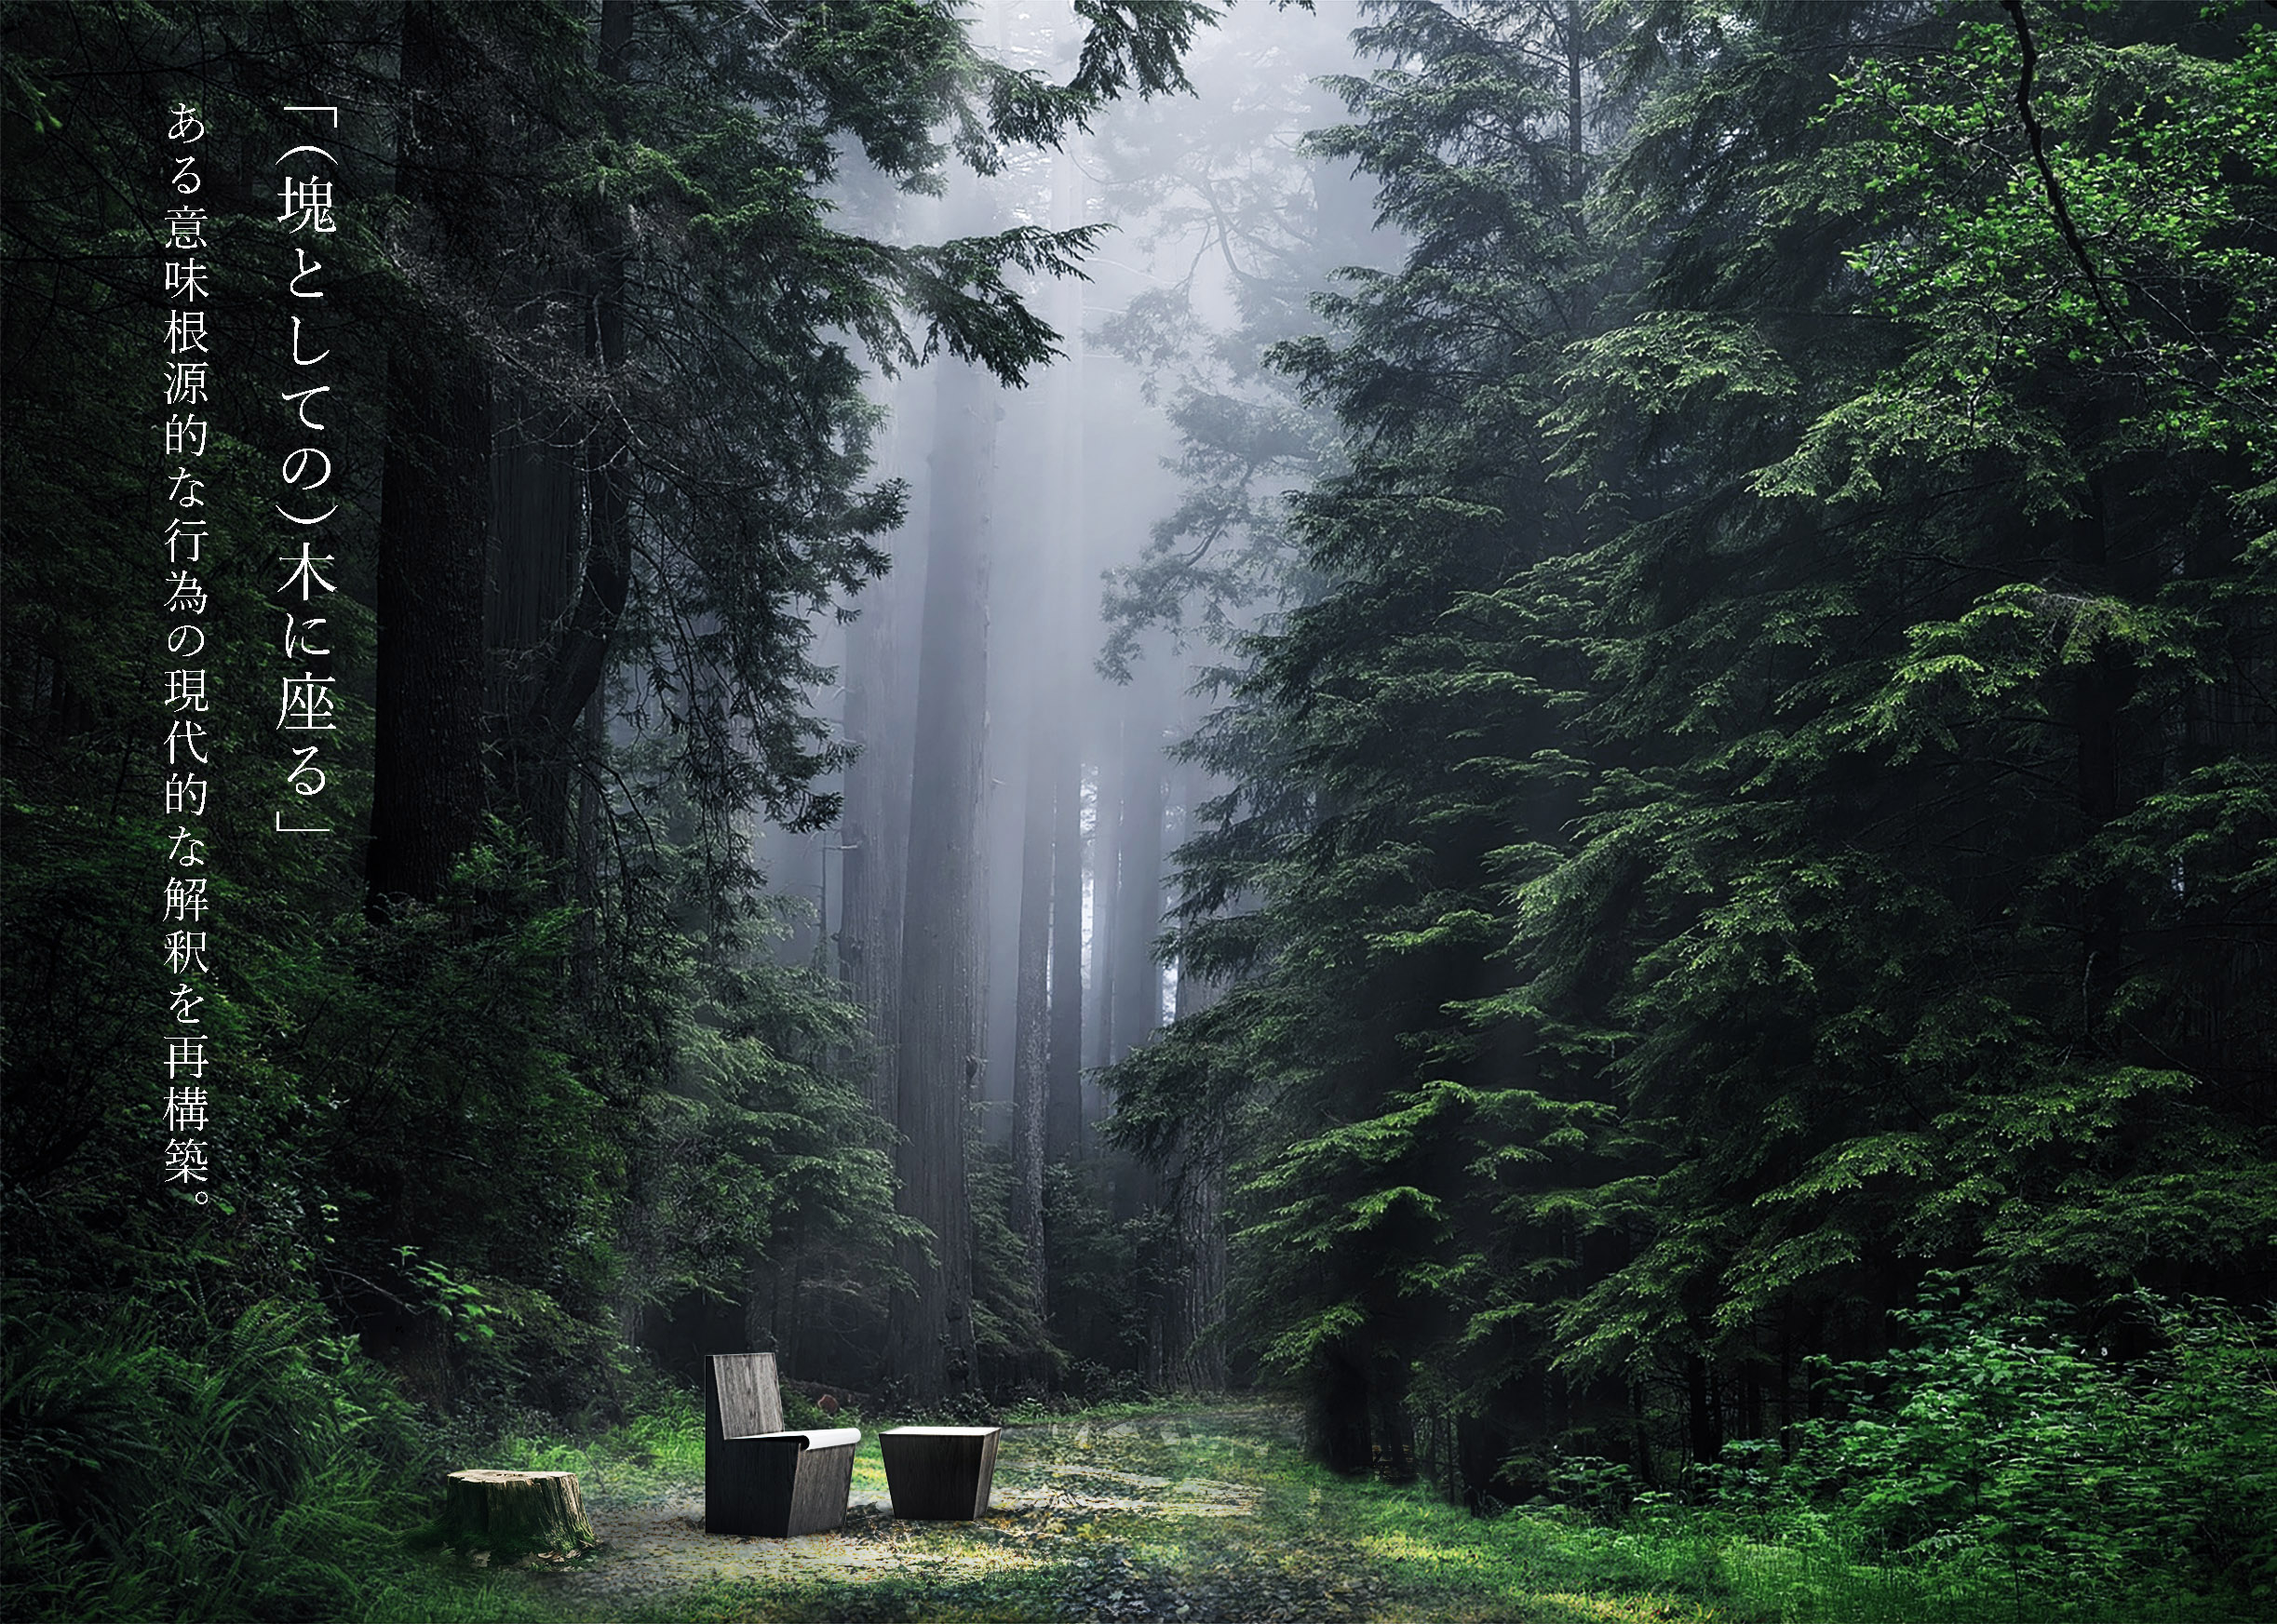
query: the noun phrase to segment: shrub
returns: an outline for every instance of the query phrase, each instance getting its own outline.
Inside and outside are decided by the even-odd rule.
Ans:
[[[2142,1294],[2130,1306],[2156,1334],[2157,1350],[2130,1362],[2067,1341],[2049,1305],[1998,1312],[1962,1305],[1951,1291],[1900,1317],[1910,1343],[1882,1359],[1830,1368],[1827,1380],[1844,1414],[1805,1426],[1781,1485],[1799,1500],[1830,1506],[1883,1552],[1942,1562],[1995,1558],[2023,1584],[2052,1593],[2109,1597],[2184,1580],[2268,1597],[2277,1572],[2277,1317],[2267,1309],[2253,1319],[2223,1306],[2177,1307]]]
[[[313,1310],[262,1302],[222,1329],[195,1323],[169,1343],[140,1320],[88,1326],[53,1319],[8,1321],[0,1378],[0,1585],[26,1616],[75,1619],[302,1617],[335,1612],[355,1590],[349,1564],[393,1542],[381,1522],[384,1471],[411,1465],[422,1454],[409,1407],[382,1376],[345,1343],[318,1336]]]

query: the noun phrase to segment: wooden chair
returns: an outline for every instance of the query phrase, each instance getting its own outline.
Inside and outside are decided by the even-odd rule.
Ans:
[[[705,1525],[709,1533],[783,1537],[835,1529],[842,1523],[848,1503],[854,1451],[861,1436],[858,1429],[785,1430],[774,1353],[710,1355],[706,1362]]]

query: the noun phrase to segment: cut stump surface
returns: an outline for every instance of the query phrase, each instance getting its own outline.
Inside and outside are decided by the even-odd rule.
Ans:
[[[558,1550],[594,1545],[598,1539],[584,1510],[575,1474],[565,1471],[524,1471],[469,1470],[448,1474],[443,1522],[450,1542],[464,1549],[503,1551]]]

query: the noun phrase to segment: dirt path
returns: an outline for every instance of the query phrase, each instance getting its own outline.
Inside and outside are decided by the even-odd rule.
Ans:
[[[634,1500],[597,1484],[588,1506],[605,1548],[548,1576],[546,1585],[572,1618],[787,1621],[901,1619],[1001,1624],[1028,1620],[1177,1620],[1180,1624],[1340,1624],[1430,1617],[1400,1604],[1381,1574],[1383,1564],[1344,1538],[1318,1487],[1303,1481],[1289,1416],[1263,1408],[1231,1408],[1127,1420],[1007,1428],[1002,1441],[990,1515],[973,1523],[901,1523],[891,1516],[873,1431],[858,1453],[850,1516],[840,1532],[785,1540],[713,1537],[703,1532],[700,1484],[687,1483]]]

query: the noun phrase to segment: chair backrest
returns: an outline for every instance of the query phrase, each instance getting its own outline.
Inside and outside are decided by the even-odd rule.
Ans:
[[[707,1431],[710,1437],[728,1439],[750,1437],[785,1430],[775,1354],[771,1352],[711,1355],[707,1362],[706,1401]]]

